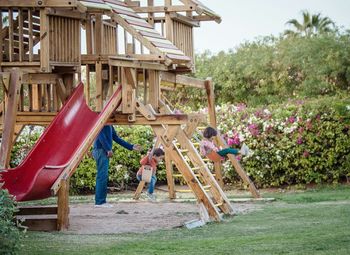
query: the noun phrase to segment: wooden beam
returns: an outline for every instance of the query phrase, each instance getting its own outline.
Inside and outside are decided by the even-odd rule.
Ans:
[[[163,64],[162,64],[146,62],[142,62],[133,60],[132,59],[128,60],[123,60],[110,58],[108,61],[108,64],[114,66],[125,67],[129,67],[143,69],[159,70],[164,71],[168,71],[169,69],[170,68]]]
[[[136,103],[136,109],[148,120],[156,120],[156,118],[152,112],[139,100],[137,98]]]
[[[66,92],[66,87],[64,83],[62,78],[60,78],[57,80],[56,91],[62,103],[64,103],[68,97],[67,90]]]
[[[166,86],[167,84],[171,84],[175,86],[175,87],[179,85],[182,86],[195,87],[193,88],[205,89],[205,81],[200,79],[182,75],[178,75],[174,73],[168,72],[161,72],[161,82]]]
[[[181,5],[177,6],[173,5],[174,6],[169,6],[165,5],[167,6],[157,6],[139,7],[134,7],[133,10],[138,13],[154,13],[173,12],[183,12],[196,10],[194,5],[183,6]]]
[[[102,63],[99,61],[97,61],[96,64],[96,71],[95,69],[96,75],[96,94],[95,98],[96,102],[96,111],[101,111],[103,108],[103,91],[102,72]]]
[[[188,116],[185,114],[175,114],[173,115],[167,114],[163,115],[157,115],[155,120],[147,120],[144,116],[136,115],[136,119],[133,125],[182,125],[188,123]],[[16,122],[16,124],[21,125],[43,125],[45,126],[50,124],[57,113],[53,112],[18,112]],[[130,125],[128,118],[128,114],[119,114],[115,113],[108,119],[107,123],[115,125]]]
[[[193,27],[200,27],[200,25],[199,21],[194,20],[190,17],[186,16],[176,13],[171,13],[170,15],[172,19],[187,25]]]
[[[0,149],[0,169],[8,168],[9,164],[12,146],[14,132],[16,121],[17,110],[17,106],[19,98],[19,92],[21,84],[20,81],[20,74],[18,69],[12,69],[10,76],[10,80],[9,87],[7,95],[7,103],[5,111],[3,128],[2,141]]]
[[[77,7],[77,0],[44,0],[40,1],[36,0],[25,0],[27,1],[19,0],[10,0],[12,1],[4,0],[0,0],[0,6],[3,7]]]
[[[49,73],[30,73],[28,74],[23,74],[22,77],[22,84],[31,84],[35,83],[36,84],[45,83],[49,84],[51,83],[53,84],[57,82],[57,78],[58,79],[63,77],[59,74]]]

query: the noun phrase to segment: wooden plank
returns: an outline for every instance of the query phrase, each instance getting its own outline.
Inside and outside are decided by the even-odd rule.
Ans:
[[[15,215],[44,215],[53,214],[57,214],[57,206],[53,205],[55,206],[19,206],[18,208],[18,212],[15,213]]]
[[[12,62],[13,62],[14,58],[13,53],[14,49],[13,35],[14,29],[13,14],[13,10],[10,8],[8,12],[8,16],[9,30],[9,44],[8,48],[9,56],[9,61]]]
[[[4,44],[2,32],[3,28],[3,18],[1,8],[0,11],[0,64],[3,60],[3,50]]]
[[[22,219],[25,220],[21,224],[29,229],[29,231],[56,231],[57,229],[57,216],[53,215],[44,215],[43,217],[37,216],[31,216],[33,217],[25,216],[17,216],[16,218],[22,221]]]
[[[17,106],[19,98],[19,90],[21,85],[20,82],[20,74],[18,69],[14,69],[11,71],[10,78],[9,87],[7,95],[7,100],[6,111],[5,111],[3,128],[2,139],[0,150],[0,169],[8,168],[9,164],[12,146],[12,142],[16,121],[17,110]],[[4,82],[4,78],[3,79]]]
[[[63,77],[59,74],[53,73],[29,73],[27,74],[23,74],[22,77],[22,82],[23,84],[42,83],[56,83],[56,80]]]
[[[174,46],[176,45],[171,44],[167,44],[159,42],[157,42],[153,41],[152,44],[159,48],[161,50],[162,50],[161,48],[169,49],[178,50],[178,47]]]
[[[65,180],[61,180],[60,187],[58,194],[58,198],[57,223],[57,230],[61,231],[63,230],[67,230],[69,225],[69,179]]]
[[[152,33],[157,35],[160,36],[160,35],[157,30],[156,30],[153,28],[148,28],[135,25],[132,25],[132,27],[136,30],[140,32],[141,31]],[[163,35],[162,38],[165,38]]]
[[[143,31],[139,31],[140,34],[144,36],[146,36],[150,38],[155,38],[163,40],[165,40],[165,38],[161,35],[153,32]]]
[[[200,79],[186,76],[182,75],[177,75],[173,73],[167,72],[161,72],[161,79],[162,83],[165,82],[174,84],[179,85],[194,87],[196,88],[203,89],[205,88],[205,81]]]
[[[158,46],[158,48],[161,52],[173,54],[171,55],[178,55],[182,56],[185,55],[184,52],[176,48],[177,49],[165,48],[159,48]]]
[[[129,18],[125,19],[127,18],[124,19],[128,24],[135,25],[148,28],[153,28],[152,26],[145,21],[140,19],[140,21],[133,20]]]
[[[23,19],[24,19],[23,15],[23,10],[21,9],[19,9],[18,14],[18,19],[19,25],[18,29],[19,33],[19,60],[21,63],[24,59],[24,53],[23,36]]]

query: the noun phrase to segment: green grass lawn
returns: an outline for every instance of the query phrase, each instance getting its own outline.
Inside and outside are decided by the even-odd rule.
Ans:
[[[276,197],[278,201],[267,203],[260,209],[247,214],[238,215],[234,217],[225,219],[223,223],[212,223],[200,228],[190,230],[184,229],[178,229],[141,234],[99,235],[70,235],[62,233],[52,233],[28,232],[23,240],[20,254],[147,254],[292,254],[350,254],[350,186],[341,186],[334,188],[328,187],[315,189],[302,192],[275,193],[263,194],[268,197]]]

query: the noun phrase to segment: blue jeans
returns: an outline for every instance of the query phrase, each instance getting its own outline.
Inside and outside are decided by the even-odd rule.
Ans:
[[[151,181],[148,185],[148,192],[149,194],[153,194],[155,186],[157,179],[155,175],[152,175],[151,180]],[[137,180],[140,181],[142,180],[142,175],[137,175]]]
[[[239,152],[239,150],[232,148],[227,148],[223,149],[216,152],[221,156],[224,157],[228,154],[230,154],[237,155]]]
[[[109,163],[109,159],[107,156],[106,152],[102,149],[94,149],[92,153],[93,156],[96,162],[97,168],[96,183],[95,200],[95,204],[98,205],[106,203],[107,191],[108,175]]]

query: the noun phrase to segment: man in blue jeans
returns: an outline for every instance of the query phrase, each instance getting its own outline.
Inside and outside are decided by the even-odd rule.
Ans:
[[[116,132],[113,126],[109,125],[105,125],[99,134],[94,143],[92,155],[96,161],[97,169],[96,183],[95,200],[95,207],[114,207],[106,202],[107,192],[108,175],[109,163],[109,158],[111,158],[113,154],[112,147],[112,142],[114,141],[129,150],[139,151],[142,149],[140,145],[135,144],[135,145],[129,143],[119,137]]]

